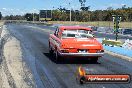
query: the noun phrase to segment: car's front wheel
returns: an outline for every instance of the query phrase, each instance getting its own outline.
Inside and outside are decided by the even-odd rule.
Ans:
[[[53,51],[54,52],[49,44],[49,52],[52,56],[53,55]]]

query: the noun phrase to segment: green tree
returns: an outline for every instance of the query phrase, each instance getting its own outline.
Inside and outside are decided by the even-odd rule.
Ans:
[[[33,19],[33,14],[29,13],[25,14],[25,17],[27,21],[32,21]]]
[[[122,19],[122,21],[132,21],[132,8],[130,7],[125,7],[125,6],[122,8],[114,9],[111,7],[109,7],[105,10],[97,10],[93,11],[87,10],[89,11],[85,10],[87,11],[83,10],[79,11],[78,9],[78,11],[74,10],[72,10],[72,21],[84,21],[82,22],[89,21],[111,21],[113,20],[112,15],[121,15]],[[52,20],[55,21],[69,21],[70,19],[70,10],[68,10],[65,8],[60,7],[60,8],[57,9],[52,11]]]

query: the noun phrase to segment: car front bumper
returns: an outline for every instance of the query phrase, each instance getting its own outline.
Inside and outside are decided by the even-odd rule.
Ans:
[[[60,56],[84,56],[84,57],[88,56],[91,57],[89,56],[93,57],[91,56],[96,57],[100,57],[104,55],[104,53],[59,53]]]

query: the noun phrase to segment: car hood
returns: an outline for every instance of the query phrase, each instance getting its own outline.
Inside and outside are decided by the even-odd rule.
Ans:
[[[66,39],[62,39],[63,47],[64,48],[71,48],[84,49],[101,49],[102,47],[102,45],[94,38],[84,38],[86,39],[80,38],[81,39],[77,38],[79,39],[73,38],[70,39],[70,38]]]

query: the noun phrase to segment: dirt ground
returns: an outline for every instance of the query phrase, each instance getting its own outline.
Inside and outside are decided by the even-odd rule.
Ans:
[[[4,21],[0,21],[0,25],[1,27],[4,23]]]
[[[34,82],[33,76],[29,68],[26,63],[25,63],[23,59],[23,55],[20,44],[19,40],[18,40],[9,33],[5,26],[4,25],[3,30],[1,34],[1,47],[0,52],[1,50],[0,66],[0,88],[33,88],[35,87]]]

